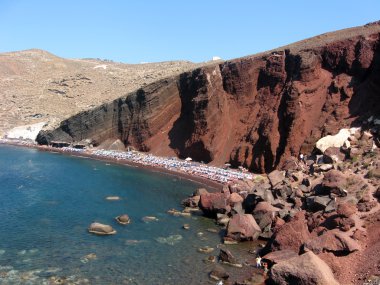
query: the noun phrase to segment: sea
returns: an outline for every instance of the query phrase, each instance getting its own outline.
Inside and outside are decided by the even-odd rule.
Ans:
[[[169,209],[182,209],[180,202],[198,188],[206,186],[176,176],[144,169],[56,153],[45,152],[30,148],[0,145],[0,284],[158,284],[217,284],[208,277],[215,264],[204,261],[211,256],[217,256],[221,245],[223,232],[213,220],[196,213],[190,217],[174,216],[167,213]],[[118,232],[114,235],[100,236],[90,234],[87,230],[92,221],[110,225]],[[124,226],[117,223],[114,218],[122,214],[128,214],[132,223]],[[198,249],[211,246],[214,250],[209,253],[202,253]],[[117,196],[120,200],[106,200],[111,196]],[[146,216],[156,217],[156,220],[146,220]],[[184,223],[189,225],[189,230],[183,228]],[[244,248],[239,250],[248,251]]]

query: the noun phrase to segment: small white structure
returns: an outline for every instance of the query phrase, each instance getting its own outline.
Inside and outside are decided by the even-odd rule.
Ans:
[[[38,134],[41,130],[46,124],[45,122],[41,122],[35,124],[20,126],[14,128],[5,133],[5,137],[11,139],[20,139],[27,140],[27,139],[35,141],[37,137]]]
[[[190,157],[188,157],[184,160],[187,161],[192,161],[192,158]]]
[[[93,68],[94,69],[100,69],[98,68],[103,69],[105,69],[103,70],[107,69],[107,65],[103,64],[102,65],[98,65]]]
[[[212,62],[213,61],[221,60],[222,59],[218,56],[213,56],[212,58]]]
[[[349,143],[347,140],[350,136],[354,134],[361,129],[359,128],[352,128],[348,129],[342,129],[335,135],[329,135],[324,137],[317,141],[316,146],[323,154],[325,150],[330,147],[341,147],[345,145],[349,147]]]

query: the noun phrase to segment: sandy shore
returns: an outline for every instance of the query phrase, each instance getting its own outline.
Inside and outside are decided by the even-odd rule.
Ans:
[[[55,148],[47,146],[42,146],[26,142],[21,141],[1,140],[0,144],[21,147],[37,149],[37,150],[42,151],[61,154],[66,155],[107,162],[109,163],[128,166],[148,170],[154,172],[162,173],[176,177],[180,179],[184,179],[188,180],[193,181],[202,185],[212,192],[220,191],[226,183],[222,183],[217,181],[211,180],[201,176],[180,171],[176,171],[162,167],[158,166],[146,165],[127,160],[114,159],[106,157],[99,156],[87,151],[73,152],[75,151],[67,151],[67,149],[59,148]]]

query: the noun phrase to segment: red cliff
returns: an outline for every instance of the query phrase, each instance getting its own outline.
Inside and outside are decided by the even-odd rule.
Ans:
[[[362,120],[380,112],[380,22],[364,26],[325,34],[265,53],[210,65],[150,85],[114,102],[77,115],[61,124],[59,129],[39,133],[39,143],[46,143],[53,139],[76,141],[91,137],[99,143],[109,138],[120,138],[125,144],[160,155],[175,154],[182,158],[189,156],[196,160],[219,165],[229,161],[234,166],[244,166],[253,171],[268,172],[281,165],[288,157],[311,152],[316,140],[345,126],[360,125]]]

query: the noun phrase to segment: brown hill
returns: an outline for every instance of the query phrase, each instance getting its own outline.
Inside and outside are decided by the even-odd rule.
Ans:
[[[154,82],[128,94],[122,88],[110,81],[112,92],[119,93],[120,98],[80,113],[62,122],[60,127],[47,129],[39,134],[38,143],[47,143],[52,140],[78,141],[89,138],[99,143],[108,139],[121,139],[125,144],[160,155],[176,155],[219,165],[227,161],[235,166],[242,165],[254,171],[267,172],[282,164],[288,157],[310,152],[319,137],[332,133],[345,126],[360,124],[361,120],[380,113],[380,22],[325,34],[268,52],[220,63],[210,64],[179,75]],[[59,81],[42,90],[61,90]],[[80,77],[80,83],[84,86],[82,90],[87,90],[87,79]],[[101,102],[93,100],[95,105]]]
[[[50,128],[58,126],[60,122],[78,113],[111,101],[132,91],[162,78],[178,74],[197,66],[191,62],[179,61],[139,64],[127,64],[117,63],[105,60],[89,59],[64,59],[42,50],[33,49],[24,51],[5,53],[0,54],[0,92],[1,96],[0,107],[0,135],[11,128],[16,126],[42,122],[48,122]]]

